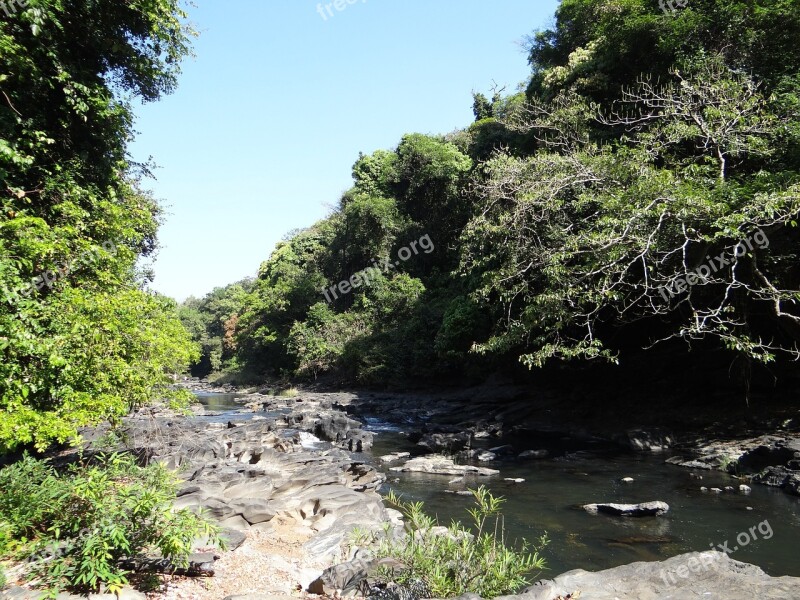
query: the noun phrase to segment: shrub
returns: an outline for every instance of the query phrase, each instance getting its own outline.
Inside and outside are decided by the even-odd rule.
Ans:
[[[407,503],[392,493],[386,499],[402,512],[406,520],[407,534],[398,539],[387,535],[379,542],[376,558],[394,558],[406,567],[399,573],[385,569],[380,569],[378,579],[385,583],[394,582],[404,585],[414,585],[424,581],[433,597],[444,598],[457,596],[470,592],[488,598],[513,593],[529,583],[531,578],[545,567],[545,560],[539,556],[539,550],[549,542],[544,534],[536,547],[524,541],[515,549],[506,544],[504,524],[500,509],[505,500],[492,495],[483,485],[473,491],[476,506],[468,511],[471,518],[472,531],[455,520],[446,531],[434,529],[437,521],[425,513],[423,502]]]
[[[186,566],[194,539],[202,535],[216,540],[217,529],[203,518],[188,510],[173,510],[178,479],[159,462],[141,467],[130,454],[110,454],[93,463],[82,463],[72,467],[64,474],[58,474],[45,462],[28,457],[0,471],[0,520],[14,539],[20,540],[17,556],[27,557],[33,564],[32,571],[43,585],[55,590],[69,589],[84,592],[97,591],[102,583],[113,593],[128,583],[127,572],[120,563],[125,559],[140,556],[150,551],[156,551],[177,566]]]

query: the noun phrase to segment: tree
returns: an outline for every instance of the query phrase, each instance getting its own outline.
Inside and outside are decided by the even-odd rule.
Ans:
[[[615,358],[615,347],[608,344],[611,328],[622,330],[637,322],[641,343],[648,346],[662,339],[714,339],[747,358],[769,363],[778,354],[799,357],[800,317],[796,261],[796,220],[800,210],[800,173],[780,169],[786,149],[795,143],[786,136],[798,114],[782,114],[782,104],[760,92],[760,84],[713,57],[687,70],[674,70],[674,80],[656,87],[648,77],[622,95],[628,110],[615,109],[606,115],[583,103],[579,96],[563,94],[552,104],[533,104],[520,125],[534,131],[545,148],[525,159],[501,153],[487,163],[488,177],[482,185],[484,208],[465,231],[464,271],[482,274],[484,299],[499,299],[504,303],[505,325],[488,343],[479,347],[482,351],[527,348],[520,359],[529,366],[542,365],[549,357]],[[591,139],[590,129],[599,125],[627,131],[617,144],[599,144]]]
[[[139,257],[153,253],[161,208],[140,186],[149,166],[131,164],[125,151],[133,133],[130,99],[153,101],[174,88],[181,58],[188,53],[191,31],[176,0],[78,1],[38,0],[14,13],[0,16],[0,306],[0,451],[31,443],[41,450],[52,441],[62,442],[74,437],[80,426],[118,417],[133,406],[165,396],[171,372],[180,371],[195,351],[174,315],[174,305],[143,290],[145,279],[135,268]]]

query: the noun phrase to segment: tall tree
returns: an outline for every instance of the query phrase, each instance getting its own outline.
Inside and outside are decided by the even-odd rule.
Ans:
[[[188,53],[191,30],[177,0],[31,0],[25,3],[9,3],[0,14],[0,314],[0,450],[30,444],[42,449],[52,441],[68,441],[82,425],[119,417],[129,408],[165,395],[169,372],[181,370],[195,351],[175,316],[175,304],[143,291],[144,278],[136,269],[137,258],[154,252],[161,208],[140,186],[148,167],[131,163],[126,148],[133,135],[132,100],[153,101],[175,89],[180,59]]]

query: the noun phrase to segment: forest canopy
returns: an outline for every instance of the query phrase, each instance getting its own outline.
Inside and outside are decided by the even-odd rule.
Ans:
[[[719,348],[745,365],[797,359],[800,324],[797,217],[800,212],[800,49],[800,2],[785,0],[728,1],[694,0],[683,8],[663,11],[654,0],[562,0],[553,27],[529,37],[532,76],[518,94],[473,94],[474,124],[446,136],[407,134],[394,149],[360,156],[353,167],[353,185],[329,217],[281,242],[260,270],[250,292],[242,294],[239,285],[213,294],[237,299],[223,317],[233,328],[223,366],[230,371],[315,377],[328,373],[350,382],[376,385],[484,374],[512,361],[536,368],[556,360],[599,359],[613,362],[677,340],[676,351]],[[404,247],[427,233],[436,251],[397,261]],[[362,286],[349,278],[371,264],[389,264]]]

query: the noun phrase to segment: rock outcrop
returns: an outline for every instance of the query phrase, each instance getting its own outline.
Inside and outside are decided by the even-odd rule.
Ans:
[[[680,555],[661,562],[638,562],[598,572],[575,570],[563,574],[550,581],[543,581],[526,589],[521,595],[501,597],[505,600],[552,600],[556,598],[578,597],[582,600],[681,600],[691,598],[702,598],[708,600],[787,600],[800,598],[800,578],[786,577],[770,577],[758,567],[730,559],[725,553],[711,551]]]

